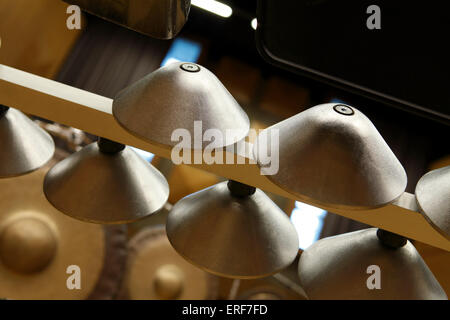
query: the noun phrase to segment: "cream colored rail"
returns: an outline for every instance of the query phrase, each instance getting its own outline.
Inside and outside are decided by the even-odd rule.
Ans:
[[[34,115],[83,130],[87,132],[148,151],[162,157],[170,159],[171,149],[145,142],[127,132],[117,124],[112,115],[112,99],[101,96],[6,66],[0,64],[0,104],[19,109],[26,113]],[[396,202],[374,210],[338,210],[314,203],[308,203],[334,213],[377,227],[450,251],[450,241],[430,226],[418,211],[414,195],[405,192]],[[259,168],[252,162],[251,151],[252,145],[248,144],[247,150],[244,154],[231,156],[245,160],[246,164],[235,164],[211,165],[203,164],[194,166],[226,178],[233,179],[285,197],[297,200],[294,196],[272,183],[267,177],[259,173]]]

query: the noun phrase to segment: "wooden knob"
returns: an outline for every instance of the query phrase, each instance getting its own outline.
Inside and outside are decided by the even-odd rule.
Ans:
[[[57,241],[53,231],[45,222],[34,218],[23,218],[12,222],[4,227],[0,234],[0,261],[10,269],[20,273],[32,273],[40,271],[46,267],[51,262],[55,255],[57,247]]]
[[[164,265],[159,267],[155,274],[154,285],[155,291],[160,298],[164,300],[170,300],[177,299],[183,291],[184,283],[184,277],[183,273],[181,269],[175,265]]]

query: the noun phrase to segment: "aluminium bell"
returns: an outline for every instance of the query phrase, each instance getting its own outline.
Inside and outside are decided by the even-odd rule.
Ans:
[[[215,75],[204,67],[191,63],[172,63],[153,72],[120,92],[113,102],[113,115],[120,125],[126,130],[144,140],[171,148],[179,144],[177,133],[181,130],[187,133],[192,140],[202,142],[198,144],[194,143],[182,148],[201,150],[207,146],[214,148],[222,148],[233,144],[245,138],[248,134],[250,125],[249,118],[236,101]],[[210,141],[203,139],[205,132],[209,129],[213,130],[221,135],[223,139],[214,139]]]
[[[268,179],[286,191],[294,195],[300,200],[339,209],[369,209],[383,206],[397,199],[405,190],[407,183],[407,177],[403,167],[375,127],[367,117],[355,108],[346,105],[330,103],[313,107],[264,130],[258,136],[254,150],[254,155],[263,173],[267,171],[264,156],[269,151],[273,153],[279,151],[279,169],[277,173],[267,175]],[[277,133],[279,140],[273,139]]]
[[[399,237],[392,234],[387,241],[379,237],[381,231],[374,228],[362,230],[322,239],[310,246],[301,254],[298,269],[301,285],[310,299],[326,300],[330,299],[357,300],[436,300],[447,299],[445,292],[413,245],[405,239],[399,242]],[[398,243],[388,243],[393,240]]]
[[[177,202],[169,213],[166,225],[166,229],[169,240],[176,251],[189,262],[206,271],[216,275],[231,278],[248,279],[264,277],[275,273],[289,266],[297,256],[299,246],[298,237],[295,229],[288,217],[265,193],[260,190],[234,181],[220,183],[186,197]]]
[[[191,0],[94,0],[63,0],[70,4],[77,5],[83,10],[102,18],[149,36],[160,39],[172,39],[178,34],[186,22],[189,14],[191,4]]]
[[[0,105],[0,178],[13,177],[31,172],[41,167],[51,159],[54,153],[55,149],[54,141],[50,135],[31,120],[19,110],[13,109]]]
[[[138,155],[131,148],[100,137],[98,142],[87,146],[58,163],[49,170],[44,181],[44,193],[50,203],[61,212],[74,218],[92,223],[111,224],[129,223],[146,217],[162,208],[168,199],[169,187],[165,178],[158,170]]]
[[[419,210],[429,223],[441,234],[448,239],[450,239],[450,166],[446,166],[429,172],[420,179],[416,187],[415,192],[417,202]]]

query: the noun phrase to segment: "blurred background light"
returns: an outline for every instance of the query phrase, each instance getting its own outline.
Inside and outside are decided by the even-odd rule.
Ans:
[[[132,149],[140,156],[144,159],[149,162],[151,162],[154,157],[154,154],[151,153],[137,148],[133,147],[130,146],[131,150]]]
[[[197,42],[183,38],[176,38],[172,43],[168,51],[161,64],[161,66],[164,66],[174,62],[178,62],[180,61],[187,62],[191,62],[195,63],[198,59],[202,50],[201,44]]]
[[[299,237],[299,248],[304,250],[318,240],[320,236],[323,225],[324,219],[327,213],[327,211],[304,203],[296,201],[294,210],[293,210],[290,218],[296,229]]]
[[[257,19],[255,18],[251,20],[251,26],[255,31],[257,28]]]
[[[222,3],[218,1],[212,0],[192,0],[191,3],[192,5],[213,13],[222,17],[227,18],[231,16],[232,14],[232,10],[229,6]]]

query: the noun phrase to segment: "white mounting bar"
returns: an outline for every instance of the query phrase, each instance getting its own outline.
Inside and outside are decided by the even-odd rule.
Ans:
[[[83,130],[92,134],[145,150],[162,157],[170,159],[172,150],[159,145],[148,143],[132,135],[123,129],[115,120],[112,115],[112,99],[88,92],[0,64],[0,104],[15,108],[27,113]],[[450,251],[450,241],[433,228],[418,211],[414,195],[405,192],[397,201],[383,207],[371,210],[341,210],[327,207],[323,205],[311,202],[308,203],[331,212],[420,241],[424,243]],[[252,160],[251,151],[253,145],[249,144],[246,153],[230,155],[246,164],[212,164],[191,165],[226,178],[235,180],[297,201],[296,197],[272,183],[266,176],[260,174],[259,169]]]

